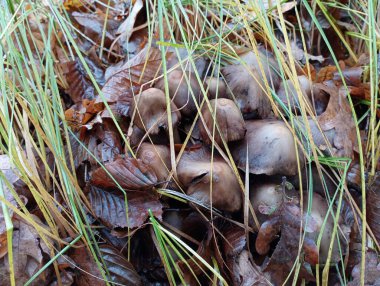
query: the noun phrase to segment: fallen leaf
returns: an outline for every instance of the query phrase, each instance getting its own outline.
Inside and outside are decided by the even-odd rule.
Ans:
[[[270,244],[277,238],[279,233],[281,233],[280,239],[269,261],[264,268],[264,272],[268,272],[274,285],[282,285],[292,268],[294,263],[299,258],[298,253],[300,240],[301,222],[302,221],[300,208],[295,202],[289,201],[284,201],[280,207],[270,216],[270,219],[263,223],[260,228],[256,241],[256,249],[258,253],[262,255],[267,254],[270,249]],[[310,267],[318,263],[318,249],[315,243],[312,239],[305,237],[302,248],[301,257],[301,265],[298,278],[300,279],[304,278],[308,281],[314,281],[315,279]]]
[[[80,127],[90,121],[92,117],[103,109],[99,106],[95,104],[95,99],[93,100],[84,99],[65,111],[65,118],[72,127]]]
[[[16,281],[16,285],[23,285],[38,271],[44,266],[45,261],[43,256],[49,256],[49,250],[35,228],[19,217],[13,217],[13,228],[14,226],[12,243],[13,255],[13,264]],[[10,280],[10,272],[8,255],[6,255],[0,259],[0,280],[2,285],[11,285]],[[30,285],[35,286],[46,285],[50,270],[49,267],[35,279]],[[42,222],[34,215],[30,214],[29,218],[34,220],[38,224],[42,225]]]
[[[238,286],[259,286],[272,285],[270,281],[259,267],[253,261],[251,253],[247,249],[246,233],[243,228],[236,226],[230,226],[224,233],[225,238],[223,241],[224,252],[226,256],[226,261],[228,269],[231,273],[233,285]]]
[[[152,188],[157,182],[157,178],[155,174],[151,168],[147,165],[143,163],[140,159],[126,158],[119,158],[114,161],[105,164],[105,170],[101,167],[97,169],[92,173],[91,178],[91,182],[94,186],[104,188],[118,188],[118,186],[110,176],[111,175],[122,188],[129,190],[140,190]],[[107,172],[110,174],[109,176]]]
[[[104,25],[104,22],[107,21],[106,29],[104,35],[104,43],[105,47],[109,48],[112,44],[116,38],[115,36],[115,32],[118,27],[120,23],[118,21],[111,19],[106,19],[106,14],[102,12],[99,8],[95,13],[90,13],[76,12],[76,11],[71,14],[72,16],[80,26],[83,32],[83,34],[93,40],[96,44],[100,45],[102,41]]]
[[[332,144],[335,149],[332,154],[343,157],[353,158],[354,152],[357,148],[356,129],[352,114],[351,108],[346,97],[344,88],[338,89],[332,82],[327,82],[324,84],[316,84],[315,87],[330,95],[330,99],[325,112],[318,117],[318,121],[323,132],[326,132],[333,129],[334,133],[334,138]]]
[[[122,45],[125,43],[128,43],[131,36],[133,32],[134,25],[138,14],[143,7],[143,1],[141,0],[136,0],[130,13],[126,19],[119,27],[116,33],[118,36],[120,34],[119,39]]]
[[[119,68],[113,70],[113,73],[109,77],[102,89],[102,91],[105,101],[110,104],[123,104],[125,109],[122,115],[127,114],[131,103],[132,97],[139,92],[143,84],[145,89],[150,87],[145,83],[147,83],[157,76],[161,63],[161,53],[158,48],[150,47],[145,47],[142,51]],[[103,99],[98,95],[95,105],[103,105]]]
[[[133,193],[128,193],[126,197],[105,191],[98,188],[92,187],[88,195],[92,209],[96,217],[105,225],[110,228],[134,228],[142,226],[149,216],[149,209],[160,221],[162,218],[162,205],[158,199],[158,197],[152,194],[143,192]],[[128,210],[128,218],[127,215],[126,210]]]
[[[74,103],[80,102],[84,99],[91,100],[95,98],[95,89],[92,83],[88,77],[86,72],[82,64],[78,58],[73,61],[65,61],[61,64],[63,75],[65,78],[66,83],[65,91],[70,97]],[[90,69],[92,74],[100,86],[104,83],[104,73],[102,69],[98,67],[95,63],[86,58],[86,62]]]
[[[367,194],[367,217],[368,223],[370,227],[373,232],[376,239],[379,244],[380,242],[380,220],[379,222],[380,214],[380,173],[377,173],[370,185],[368,187]]]
[[[373,286],[380,285],[380,261],[379,261],[377,253],[373,250],[369,249],[366,254],[365,257],[366,261],[364,273],[364,285],[369,286]],[[361,282],[361,263],[360,263],[354,267],[351,274],[353,278],[353,280],[348,283],[347,286],[358,286],[362,285]]]
[[[118,285],[128,285],[126,286],[142,285],[141,279],[130,262],[126,259],[114,248],[108,245],[99,245],[100,253],[105,265],[103,266],[108,270],[109,276],[106,273],[104,268],[102,270],[109,281],[114,283],[118,283]],[[77,248],[74,248],[70,256],[75,262],[77,264],[80,271],[75,279],[76,285],[87,286],[95,286],[93,285],[101,286],[106,285],[99,269],[91,253],[84,247]]]
[[[308,53],[298,46],[298,45],[296,41],[292,41],[294,42],[291,42],[291,49],[294,59],[304,64],[308,61],[317,61],[321,63],[324,61],[324,57],[320,55],[319,56],[315,56]]]

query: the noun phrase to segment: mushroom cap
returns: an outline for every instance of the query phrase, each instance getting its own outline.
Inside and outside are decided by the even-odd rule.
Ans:
[[[285,124],[284,122],[275,120],[255,120],[251,121],[246,121],[247,132],[244,140],[237,142],[232,148],[232,155],[237,165],[241,170],[245,171],[246,167],[247,150],[248,154],[249,172],[255,174],[260,174],[273,175],[277,174],[284,175],[295,175],[297,172],[297,159],[296,155],[295,142],[292,134]],[[303,162],[303,154],[299,152],[301,166]]]
[[[136,114],[134,118],[134,124],[139,128],[143,130],[147,130],[149,134],[158,134],[160,128],[167,130],[168,128],[167,108],[165,94],[160,89],[154,88],[150,88],[135,96],[133,100],[131,106],[132,106],[131,113],[137,108]],[[180,113],[175,105],[172,101],[171,105],[172,121],[173,126],[176,126],[181,117]]]
[[[279,76],[274,72],[276,64],[270,55],[267,56],[260,51],[258,57],[254,52],[249,52],[241,56],[241,62],[246,64],[237,63],[224,67],[222,71],[232,95],[236,100],[238,106],[241,110],[244,116],[248,118],[268,118],[271,114],[271,104],[267,94],[266,94],[264,78],[260,68],[259,61],[260,61],[266,79],[267,79],[269,86],[273,89],[277,89],[279,82]]]
[[[157,177],[158,181],[164,181],[168,178],[169,172],[171,168],[170,153],[169,147],[164,145],[155,145],[148,143],[142,143],[137,153],[137,157],[141,159],[145,164],[151,167],[154,171]]]
[[[290,105],[291,110],[294,110],[299,109],[299,102],[295,86],[291,80],[286,80],[281,83],[279,88],[277,92],[279,99],[283,102],[286,107]],[[310,96],[311,98],[311,93],[312,83],[306,76],[302,75],[297,78],[305,101],[307,101],[311,106]],[[288,98],[286,92],[286,91],[288,91]]]
[[[216,108],[216,113],[215,118],[219,128],[220,134],[215,127],[215,133],[214,137],[217,144],[222,144],[222,138],[227,142],[239,140],[243,139],[245,135],[246,131],[245,123],[242,116],[240,111],[232,100],[223,98],[219,99],[215,99],[210,101],[211,109],[212,107],[213,112],[211,112],[208,106],[204,105],[202,109],[202,115],[204,119],[204,124],[200,119],[198,122],[200,131],[202,138],[207,144],[211,144],[211,139],[208,135],[206,128],[209,130],[210,134],[212,134],[214,122],[213,116]]]
[[[202,98],[201,88],[194,74],[190,72],[187,72],[186,75],[181,71],[177,70],[173,70],[168,74],[168,78],[169,94],[174,103],[179,109],[183,116],[188,117],[193,117],[197,111],[195,102],[193,96],[194,95],[196,102],[200,104],[201,96]],[[163,78],[156,83],[155,87],[165,91],[165,82]],[[189,85],[187,81],[186,77],[189,79]]]
[[[236,177],[229,165],[220,158],[216,156],[211,164],[211,155],[204,149],[193,151],[188,151],[184,153],[177,166],[177,174],[180,182],[186,190],[186,193],[201,203],[210,205],[212,201],[213,207],[223,210],[232,212],[237,211],[241,208],[242,202],[241,190]]]
[[[210,99],[221,98],[226,98],[227,96],[227,88],[225,83],[222,79],[215,77],[207,77],[206,81],[207,89],[208,87],[208,92]]]
[[[268,183],[255,184],[250,187],[250,200],[253,208],[260,224],[264,223],[268,218],[268,214],[262,213],[261,209],[264,207],[268,209],[276,209],[280,206],[283,201],[283,193],[278,189],[278,185],[272,183],[266,182]],[[253,222],[250,223],[253,225]]]
[[[329,207],[327,203],[325,198],[315,193],[313,193],[311,210],[309,215],[314,221],[310,222],[313,226],[311,227],[313,231],[308,230],[306,236],[316,241],[323,230],[321,243],[319,253],[319,263],[323,264],[326,262],[327,258],[333,231],[334,226],[334,222],[333,217],[328,211]],[[340,257],[337,238],[335,240],[333,245],[332,258],[332,262],[338,262],[340,259]],[[306,201],[304,204],[304,216],[307,216],[308,200],[308,196],[305,196]],[[324,229],[322,229],[324,221],[327,215],[328,216]],[[306,227],[306,229],[310,227]]]

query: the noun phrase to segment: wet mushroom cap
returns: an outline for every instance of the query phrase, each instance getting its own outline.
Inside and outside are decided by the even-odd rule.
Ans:
[[[221,145],[223,140],[227,143],[227,142],[239,140],[243,139],[245,135],[246,131],[245,123],[242,116],[240,111],[232,100],[223,98],[219,99],[215,99],[210,101],[212,112],[210,111],[209,106],[205,104],[202,109],[202,115],[204,120],[204,124],[201,119],[199,122],[199,127],[202,138],[206,144],[211,144],[212,135],[214,128],[214,121],[213,114],[215,114],[216,122],[219,128],[219,132],[215,126],[215,130],[214,139],[217,144]],[[206,129],[208,129],[210,135],[209,137],[208,133]]]
[[[186,193],[200,203],[210,205],[218,209],[232,212],[237,211],[241,208],[242,200],[240,187],[237,179],[234,173],[228,164],[221,159],[215,156],[213,162],[211,162],[211,157],[203,150],[197,151],[189,151],[184,153],[177,166],[177,173],[179,181],[186,190]]]
[[[142,143],[137,153],[137,157],[142,160],[145,164],[149,165],[154,171],[156,175],[159,182],[165,181],[167,178],[171,169],[170,155],[170,151],[168,146],[162,145],[155,145],[148,143]]]
[[[170,97],[183,115],[185,117],[193,117],[197,111],[195,101],[199,104],[202,95],[201,91],[201,87],[198,82],[196,78],[195,74],[187,72],[188,73],[184,73],[178,70],[174,70],[169,73],[167,79],[168,80],[169,92]],[[156,83],[155,87],[165,91],[165,82],[163,78]]]
[[[279,84],[279,77],[274,70],[276,65],[274,61],[270,56],[260,52],[258,56],[254,52],[249,52],[241,56],[241,63],[236,63],[227,66],[222,69],[222,73],[226,80],[228,86],[227,90],[233,93],[229,96],[235,99],[245,118],[267,118],[272,114],[271,104],[266,90],[265,77],[270,87],[275,90]],[[260,67],[261,64],[262,70]]]
[[[158,134],[160,129],[168,130],[168,121],[166,100],[164,92],[159,89],[155,88],[150,88],[135,96],[132,102],[132,107],[131,112],[134,112],[137,108],[134,118],[134,124],[139,128],[146,131],[150,134]],[[173,126],[176,126],[181,117],[177,107],[174,103],[170,103],[171,110],[172,122]]]
[[[255,120],[251,121],[246,121],[247,132],[244,140],[237,142],[232,147],[232,155],[237,165],[241,170],[245,171],[246,165],[247,151],[248,153],[249,172],[253,174],[260,174],[273,175],[277,174],[282,175],[296,175],[298,169],[295,143],[293,135],[287,127],[284,122],[275,120]],[[298,154],[300,159],[301,167],[303,164],[303,154],[299,151]]]

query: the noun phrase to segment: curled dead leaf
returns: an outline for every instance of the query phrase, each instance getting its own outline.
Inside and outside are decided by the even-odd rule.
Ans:
[[[123,188],[129,190],[140,190],[152,188],[157,182],[157,178],[153,170],[147,165],[143,163],[140,159],[126,158],[119,158],[114,161],[105,164],[104,167],[100,167],[93,172],[91,176],[91,184],[97,187],[106,188],[118,188],[118,184]],[[115,180],[115,181],[110,177],[112,176]]]

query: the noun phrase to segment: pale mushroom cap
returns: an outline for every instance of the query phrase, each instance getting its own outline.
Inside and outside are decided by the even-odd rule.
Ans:
[[[171,169],[170,155],[170,151],[168,146],[162,145],[155,145],[148,143],[142,143],[137,153],[137,157],[141,159],[144,163],[150,166],[154,171],[157,177],[158,181],[165,181],[167,178]]]
[[[238,106],[246,117],[268,118],[272,113],[270,100],[267,94],[264,78],[265,77],[270,87],[275,90],[279,84],[279,77],[275,71],[276,69],[276,64],[271,55],[260,52],[258,56],[253,52],[248,52],[241,56],[241,63],[237,62],[222,69],[222,73],[226,80],[228,86],[227,90],[233,93],[231,95],[236,101]],[[259,61],[261,65],[262,71],[260,68]]]
[[[255,174],[262,174],[273,175],[277,174],[282,175],[295,175],[298,171],[296,152],[293,135],[287,127],[284,122],[275,120],[255,120],[253,121],[246,121],[247,132],[244,140],[240,141],[233,146],[232,155],[238,167],[244,171],[246,168],[246,158],[248,153],[249,172]],[[303,161],[303,154],[298,151],[301,165]]]
[[[208,92],[210,99],[221,98],[226,98],[227,96],[227,88],[225,83],[222,79],[214,77],[208,77],[206,81],[206,87],[208,88]]]
[[[202,109],[202,115],[204,119],[204,123],[199,119],[199,127],[201,135],[203,139],[207,144],[211,144],[212,133],[214,128],[214,122],[213,115],[216,108],[216,113],[215,117],[217,125],[219,126],[220,134],[215,126],[215,133],[214,137],[217,144],[222,144],[222,138],[227,142],[239,140],[243,139],[245,135],[246,131],[245,123],[242,116],[240,111],[232,100],[222,98],[216,99],[209,101],[213,111],[211,112],[208,106],[204,105]],[[211,136],[211,139],[208,134],[206,128],[207,128]]]
[[[277,92],[279,99],[286,105],[284,106],[288,106],[288,102],[292,110],[299,108],[299,101],[296,89],[292,81],[290,80],[286,80],[280,84],[280,86]],[[297,80],[298,80],[303,97],[306,102],[311,106],[311,100],[310,102],[312,82],[305,76],[303,74],[302,76],[298,76]]]
[[[241,208],[242,200],[240,187],[236,177],[229,165],[219,158],[214,158],[213,164],[209,159],[202,156],[192,156],[192,154],[184,154],[177,167],[177,173],[179,181],[186,189],[187,194],[202,203],[210,205],[212,200],[212,206],[219,209],[232,212],[237,211]]]
[[[160,128],[167,130],[168,128],[167,108],[165,94],[159,89],[155,88],[151,88],[144,91],[140,94],[135,96],[132,102],[132,113],[137,107],[136,113],[134,119],[134,124],[139,128],[143,130],[147,130],[149,134],[157,134]],[[175,104],[171,103],[172,122],[173,126],[176,126],[181,116]]]
[[[312,205],[310,215],[313,220],[313,224],[315,224],[315,231],[311,232],[307,232],[307,236],[316,242],[321,232],[323,231],[320,248],[319,257],[319,261],[322,265],[326,262],[330,245],[332,238],[332,234],[334,226],[333,218],[331,214],[328,215],[327,221],[323,230],[322,228],[323,224],[328,212],[328,205],[325,198],[313,192]],[[338,262],[340,259],[337,239],[335,239],[333,246],[332,258],[332,262]],[[304,215],[307,215],[308,202],[308,198],[309,197],[305,196],[306,201],[304,204]]]
[[[194,74],[187,72],[186,76],[182,71],[176,70],[169,72],[168,76],[169,94],[174,103],[185,117],[192,117],[197,112],[196,105],[194,100],[193,95],[198,103],[199,103],[202,95],[200,86]],[[160,89],[165,90],[164,79],[159,80],[155,86]],[[187,76],[188,82],[186,79]]]

